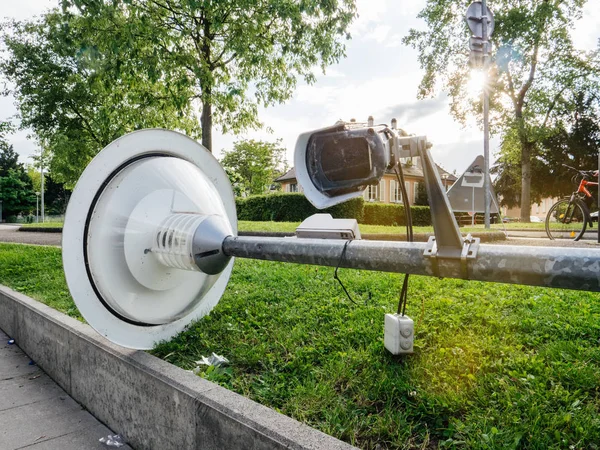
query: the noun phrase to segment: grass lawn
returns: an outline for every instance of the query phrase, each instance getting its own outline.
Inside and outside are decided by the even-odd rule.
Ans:
[[[415,354],[407,357],[391,357],[383,347],[383,314],[395,310],[400,282],[399,275],[341,269],[340,276],[357,304],[350,303],[334,279],[330,268],[238,259],[226,293],[211,315],[206,317],[170,342],[159,345],[152,353],[185,369],[192,369],[201,355],[222,354],[232,362],[228,367],[203,369],[200,375],[341,439],[365,449],[437,448],[518,449],[597,449],[600,442],[600,294],[420,277],[411,277],[407,314],[414,318],[416,330]],[[0,244],[0,282],[72,315],[77,315],[66,289],[57,248]]]
[[[24,228],[62,228],[63,226],[63,222],[39,222],[41,223],[22,224],[21,227]]]

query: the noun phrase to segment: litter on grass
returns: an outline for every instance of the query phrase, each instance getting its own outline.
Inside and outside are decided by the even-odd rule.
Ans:
[[[202,356],[202,360],[196,361],[196,364],[201,365],[213,366],[217,367],[229,363],[229,360],[223,356],[219,355],[218,355],[213,352],[211,356],[209,357]]]
[[[198,365],[191,371],[196,375],[201,372],[200,365],[219,367],[228,364],[229,360],[223,356],[218,355],[213,352],[211,356],[209,357],[202,356],[202,359],[195,362]]]
[[[99,442],[103,444],[108,447],[119,448],[124,446],[125,445],[125,441],[122,436],[118,435],[108,435],[107,437],[103,437],[99,439]]]

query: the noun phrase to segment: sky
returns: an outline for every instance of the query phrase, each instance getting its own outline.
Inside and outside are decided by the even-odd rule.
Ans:
[[[365,121],[371,114],[377,123],[388,123],[395,116],[398,120],[398,126],[411,133],[427,136],[433,144],[432,153],[434,160],[448,170],[462,173],[478,154],[483,154],[483,133],[476,127],[475,120],[463,127],[451,117],[447,100],[443,93],[432,99],[417,100],[417,89],[423,73],[418,64],[416,51],[403,45],[400,41],[410,28],[422,28],[425,24],[415,17],[425,4],[425,0],[357,0],[358,16],[351,29],[352,39],[347,42],[346,57],[337,64],[328,68],[325,75],[319,75],[315,84],[307,85],[300,81],[293,97],[283,104],[259,110],[259,118],[265,125],[265,129],[253,131],[238,136],[222,134],[218,128],[213,131],[213,149],[218,158],[223,149],[230,149],[237,139],[282,140],[287,152],[287,158],[291,165],[296,139],[300,133],[331,125],[339,119]],[[572,32],[576,48],[590,50],[595,48],[600,38],[600,0],[588,0],[583,17]],[[0,16],[22,19],[29,19],[58,4],[58,0],[0,0]],[[28,132],[23,130],[9,137],[23,162],[31,162],[30,155],[36,151],[36,143],[28,138]],[[16,113],[13,97],[0,98],[0,121]],[[500,140],[496,137],[491,140],[490,149],[492,156],[497,153]],[[487,3],[493,10],[493,0]]]

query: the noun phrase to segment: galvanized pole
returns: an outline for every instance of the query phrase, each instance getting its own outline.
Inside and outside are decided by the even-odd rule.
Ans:
[[[490,206],[491,202],[490,181],[489,168],[490,164],[489,157],[489,103],[488,80],[489,53],[490,49],[488,35],[488,21],[486,0],[482,0],[482,14],[483,48],[483,116],[484,138],[484,221],[486,230],[490,228]]]
[[[507,283],[591,291],[600,291],[600,249],[511,246],[505,245],[478,245],[476,258],[446,258],[425,256],[427,243],[374,241],[358,240],[348,243],[344,254],[345,240],[260,237],[237,237],[229,236],[223,241],[222,250],[226,256],[305,264],[340,267],[367,270]]]

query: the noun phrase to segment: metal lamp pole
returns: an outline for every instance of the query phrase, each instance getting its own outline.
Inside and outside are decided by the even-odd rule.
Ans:
[[[36,192],[36,223],[39,223],[39,206],[40,192]]]
[[[41,215],[42,223],[46,222],[45,221],[44,212],[44,173],[43,164],[41,167]]]
[[[490,228],[490,208],[491,200],[489,168],[489,103],[488,80],[489,54],[488,23],[486,0],[482,0],[482,7],[483,55],[483,115],[484,137],[484,221],[486,230]]]

